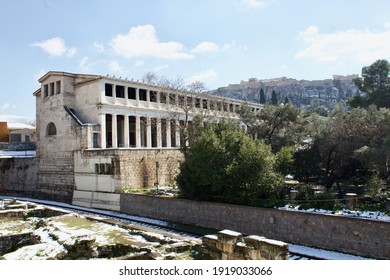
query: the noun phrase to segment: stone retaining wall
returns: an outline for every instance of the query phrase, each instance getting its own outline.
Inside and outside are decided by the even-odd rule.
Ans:
[[[38,167],[36,158],[0,158],[0,193],[4,194],[15,193],[31,193],[35,191],[37,187],[37,173]]]
[[[228,229],[240,232],[246,235],[259,235],[285,242],[315,247],[381,259],[390,259],[390,222],[385,222],[320,214],[296,212],[283,210],[252,207],[195,201],[180,199],[129,194],[121,194],[120,212],[148,217],[218,229]]]

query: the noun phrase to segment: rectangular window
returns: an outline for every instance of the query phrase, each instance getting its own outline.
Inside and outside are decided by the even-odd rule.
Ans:
[[[157,94],[159,94],[155,91],[150,91],[150,102],[157,102]]]
[[[48,97],[48,84],[45,84],[44,87],[44,97]]]
[[[50,91],[50,96],[53,96],[54,94],[54,84],[55,86],[54,82],[52,83],[50,83],[50,89],[49,87]]]
[[[93,133],[93,148],[99,148],[100,144],[99,146],[99,133]]]
[[[167,102],[167,93],[163,92],[160,92],[160,103],[166,104]]]
[[[21,143],[21,134],[11,134],[11,143]]]
[[[61,81],[57,81],[56,84],[56,94],[60,94],[61,90]]]
[[[197,108],[201,108],[201,100],[198,98],[196,98],[195,101],[195,107]]]
[[[113,87],[112,89],[113,85],[112,84],[106,83],[105,86],[105,96],[112,97],[113,95]]]
[[[187,107],[188,107],[192,108],[193,106],[193,98],[191,97],[187,97]]]
[[[116,97],[119,98],[125,98],[125,91],[124,86],[116,85]]]
[[[130,87],[128,87],[128,99],[136,100],[136,88]]]
[[[169,95],[169,104],[174,105],[176,105],[176,95],[171,93]]]
[[[178,105],[182,107],[183,106],[185,105],[185,97],[181,95],[179,95],[178,98]]]
[[[214,101],[210,101],[209,106],[210,104],[210,110],[216,110],[216,102]]]
[[[30,142],[30,136],[29,135],[25,135],[25,142],[28,143]]]
[[[112,175],[112,169],[111,164],[107,163],[96,163],[95,166],[95,172],[96,174],[107,175]]]
[[[139,100],[146,101],[147,99],[147,91],[144,89],[139,89]]]
[[[208,103],[207,105],[208,101],[209,100],[203,99],[202,101],[202,105],[203,109],[208,109]]]

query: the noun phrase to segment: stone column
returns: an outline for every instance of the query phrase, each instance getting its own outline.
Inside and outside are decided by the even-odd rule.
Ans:
[[[118,144],[117,135],[117,114],[112,114],[112,148],[117,148]]]
[[[114,83],[112,86],[112,91],[113,97],[112,95],[113,99],[113,103],[116,104],[116,86]]]
[[[171,121],[170,119],[166,119],[166,136],[167,148],[170,148],[171,146]]]
[[[180,136],[179,121],[180,120],[175,120],[175,125],[174,130],[175,128],[176,143],[176,147],[181,147]]]
[[[346,205],[348,209],[353,210],[357,207],[357,194],[355,193],[346,193],[345,196],[346,201]]]
[[[156,93],[157,97],[156,95],[157,101],[157,108],[160,109],[160,103],[161,105],[160,98],[161,92],[158,92]]]
[[[130,141],[129,136],[129,117],[128,115],[124,115],[124,147],[128,148],[129,146]]]
[[[100,127],[100,147],[104,149],[105,147],[106,149],[106,114],[101,114],[99,115]]]
[[[135,116],[136,120],[136,148],[140,148],[141,146],[141,135],[140,116],[137,115]]]
[[[146,90],[146,96],[147,106],[149,109],[150,105],[150,90],[148,90],[150,89]],[[150,118],[149,119],[150,121]]]
[[[151,140],[152,140],[151,133],[151,119],[150,117],[146,117],[146,122],[147,138],[147,145],[145,145],[149,148],[151,148],[152,145]]]
[[[136,88],[136,103],[138,107],[140,105],[139,100],[139,88]]]
[[[157,134],[157,147],[160,148],[162,147],[162,135],[161,120],[160,118],[156,118]]]

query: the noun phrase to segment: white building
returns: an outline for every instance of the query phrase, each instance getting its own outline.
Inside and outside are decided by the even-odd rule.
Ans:
[[[183,158],[180,148],[184,141],[180,127],[191,127],[191,120],[196,115],[201,115],[210,120],[217,120],[221,118],[238,118],[236,111],[243,102],[210,95],[183,91],[106,76],[78,74],[50,71],[38,80],[42,87],[33,93],[36,97],[37,119],[37,156],[39,160],[38,175],[38,189],[49,197],[59,200],[72,201],[73,204],[112,209],[119,209],[119,194],[123,188],[136,188],[169,183],[173,181]],[[260,110],[260,104],[247,104],[255,110]]]

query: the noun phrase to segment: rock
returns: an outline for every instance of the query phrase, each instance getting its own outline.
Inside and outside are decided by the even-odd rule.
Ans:
[[[7,254],[3,256],[5,260],[57,260],[62,259],[67,255],[67,251],[64,247],[57,243],[43,243],[41,244],[37,244],[23,247],[11,253]]]
[[[171,252],[182,253],[183,252],[191,249],[191,244],[186,242],[176,242],[178,243],[174,243],[167,246],[166,250],[167,252]]]

